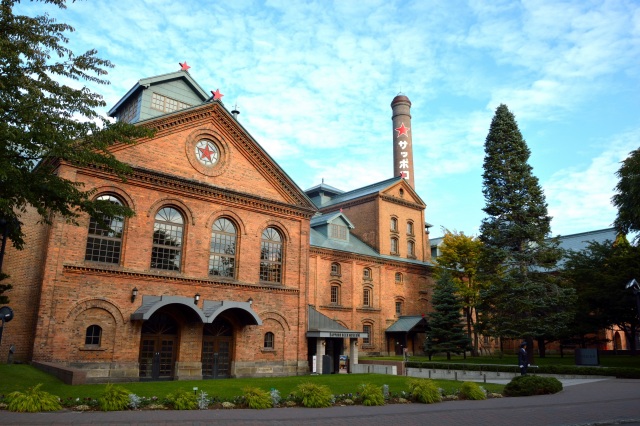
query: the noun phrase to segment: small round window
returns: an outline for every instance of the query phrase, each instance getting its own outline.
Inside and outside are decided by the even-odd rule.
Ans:
[[[201,139],[195,146],[195,155],[199,162],[204,165],[209,167],[214,165],[218,162],[220,154],[217,146],[211,141],[206,139]]]

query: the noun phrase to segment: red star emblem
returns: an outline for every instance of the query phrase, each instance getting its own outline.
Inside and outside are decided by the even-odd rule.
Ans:
[[[212,150],[211,150],[209,146],[209,144],[206,144],[204,148],[198,148],[198,149],[200,153],[200,157],[201,159],[205,159],[206,158],[209,162],[213,162],[212,158],[210,157],[216,152]]]
[[[406,127],[405,126],[403,122],[400,127],[395,129],[398,133],[397,137],[404,135],[404,136],[408,136],[408,131],[409,133],[410,128]]]
[[[221,93],[220,93],[219,89],[216,89],[216,91],[211,91],[214,100],[220,100],[224,95]]]
[[[179,63],[180,67],[181,65],[181,70],[184,71],[189,71],[187,70],[191,68],[187,63],[186,60],[184,63]]]

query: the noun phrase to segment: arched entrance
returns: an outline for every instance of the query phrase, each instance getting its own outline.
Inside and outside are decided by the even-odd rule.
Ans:
[[[178,334],[179,326],[176,320],[168,314],[164,313],[155,313],[146,321],[143,324],[141,332],[141,340],[139,362],[139,377],[143,380],[153,380],[172,379],[174,375],[174,370],[178,341]]]
[[[233,359],[233,344],[234,330],[232,324],[224,318],[216,318],[213,323],[204,325],[203,333],[202,352],[202,370],[203,378],[213,379],[224,378],[229,378],[231,375],[231,363]]]

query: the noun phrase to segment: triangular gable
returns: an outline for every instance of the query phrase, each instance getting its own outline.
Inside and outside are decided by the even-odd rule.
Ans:
[[[400,179],[399,181],[392,184],[380,191],[385,195],[389,195],[396,198],[402,198],[404,201],[420,205],[424,208],[426,205],[417,193],[405,179]],[[402,189],[403,195],[401,196],[399,195]]]
[[[352,330],[350,330],[342,325],[316,310],[313,306],[309,305],[308,310],[308,320],[307,337],[336,338],[368,338],[368,333]]]
[[[333,212],[324,214],[320,214],[315,216],[311,219],[311,226],[312,228],[325,225],[339,223],[351,229],[356,228],[343,213],[339,211],[336,212]]]

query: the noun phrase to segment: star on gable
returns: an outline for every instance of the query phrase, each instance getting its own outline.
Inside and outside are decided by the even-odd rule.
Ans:
[[[198,149],[200,153],[200,159],[202,160],[206,158],[209,162],[213,162],[212,156],[216,153],[215,151],[210,149],[210,145],[207,143],[204,148],[200,147],[198,147]]]
[[[186,60],[184,63],[179,63],[180,67],[181,65],[181,70],[184,71],[189,71],[187,70],[191,68],[187,63]]]
[[[221,100],[221,99],[224,95],[221,93],[220,93],[219,89],[216,89],[216,91],[211,91],[214,100]]]
[[[409,133],[410,128],[406,127],[403,122],[401,125],[401,126],[395,129],[398,133],[397,137],[404,135],[404,136],[408,136],[408,131]]]

